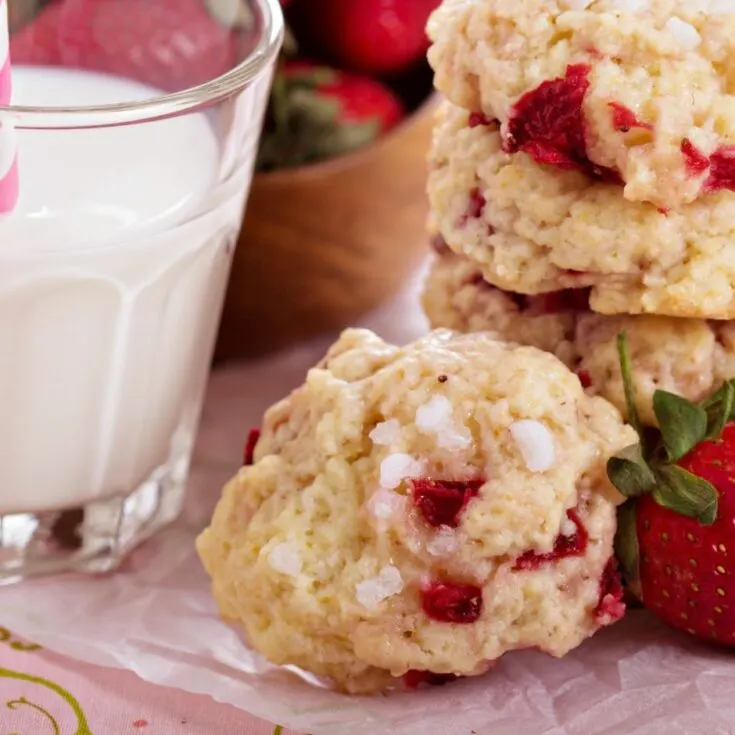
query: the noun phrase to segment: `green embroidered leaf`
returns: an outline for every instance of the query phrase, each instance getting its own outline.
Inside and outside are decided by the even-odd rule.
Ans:
[[[643,457],[641,445],[635,444],[627,447],[614,456],[609,458],[607,464],[607,472],[611,481],[621,494],[627,498],[634,498],[651,491],[655,486],[656,478]]]
[[[735,420],[733,413],[735,406],[735,388],[734,381],[728,379],[719,390],[700,403],[700,406],[707,412],[708,418],[707,434],[705,438],[710,439],[715,439],[720,436],[726,424],[730,421]]]
[[[617,514],[617,530],[614,542],[614,548],[616,556],[620,564],[621,571],[628,586],[635,595],[640,598],[641,594],[639,574],[639,551],[636,522],[635,501],[629,501],[619,506]]]
[[[706,410],[682,397],[662,390],[657,390],[653,397],[653,406],[665,448],[670,461],[674,462],[682,458],[701,441],[706,437],[708,425],[708,415]]]
[[[705,480],[676,465],[664,465],[655,468],[656,484],[652,494],[655,501],[663,507],[668,508],[682,515],[697,519],[704,525],[710,525],[717,519],[718,505],[718,495],[714,486]]]
[[[620,332],[617,337],[617,345],[622,378],[628,415],[628,422],[642,438],[642,427],[638,413],[635,392],[635,388],[632,376],[632,366],[626,332]]]

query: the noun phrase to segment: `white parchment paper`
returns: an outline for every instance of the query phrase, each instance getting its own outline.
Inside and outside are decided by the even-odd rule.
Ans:
[[[421,691],[368,698],[352,698],[311,686],[291,673],[275,669],[244,645],[237,633],[219,621],[209,593],[207,579],[193,551],[193,538],[206,522],[221,487],[238,466],[246,429],[258,425],[264,408],[302,381],[306,368],[317,360],[331,341],[329,337],[260,363],[215,372],[211,381],[186,511],[178,524],[136,552],[118,575],[94,579],[75,576],[37,581],[0,589],[0,615],[3,625],[61,654],[96,664],[132,670],[147,681],[208,695],[268,720],[313,735],[579,735],[696,734],[735,735],[735,653],[713,649],[667,631],[644,612],[631,613],[622,623],[606,630],[560,661],[530,651],[508,655],[485,677]],[[398,300],[364,322],[388,339],[402,343],[426,330],[417,302],[416,282]]]

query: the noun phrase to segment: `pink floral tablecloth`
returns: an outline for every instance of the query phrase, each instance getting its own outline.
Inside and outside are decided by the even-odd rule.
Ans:
[[[132,673],[88,665],[60,657],[32,643],[22,639],[0,626],[0,735],[171,735],[286,735],[291,732],[271,723],[266,723],[230,706],[215,703],[212,699],[145,683]]]

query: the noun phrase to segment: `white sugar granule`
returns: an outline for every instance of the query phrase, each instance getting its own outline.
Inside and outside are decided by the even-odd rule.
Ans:
[[[295,545],[289,542],[283,542],[274,547],[270,552],[268,556],[268,561],[271,567],[276,571],[282,574],[292,577],[298,577],[302,569],[302,559],[298,549]]]
[[[393,491],[381,488],[371,496],[368,502],[368,508],[370,512],[376,519],[389,520],[405,502],[404,497]]]
[[[444,396],[439,395],[432,398],[417,409],[415,419],[416,427],[423,433],[435,435],[440,447],[448,449],[457,449],[465,447],[471,444],[471,434],[465,426],[456,424],[453,419],[453,409],[450,401]]]
[[[575,523],[565,515],[561,523],[560,527],[560,531],[561,535],[567,537],[571,537],[575,535],[577,531],[577,528]]]
[[[648,11],[651,5],[650,0],[613,0],[609,3],[612,8],[621,12],[636,13],[642,13]]]
[[[515,422],[510,426],[509,430],[525,462],[527,469],[533,472],[543,472],[553,467],[556,457],[556,451],[554,437],[544,424],[535,420],[520,420]]]
[[[383,531],[387,528],[393,519],[403,514],[406,502],[406,498],[392,490],[388,490],[381,488],[374,493],[368,501],[367,505],[368,511],[375,520],[375,524],[378,530]]]
[[[383,459],[380,466],[380,477],[379,482],[380,486],[386,489],[395,489],[405,479],[420,476],[424,465],[409,455],[402,453],[393,453]]]
[[[390,419],[377,424],[370,433],[369,436],[373,443],[380,446],[390,446],[398,443],[401,436],[401,425],[397,419]]]
[[[457,551],[459,547],[459,539],[456,531],[448,526],[441,526],[427,543],[426,548],[429,554],[433,556],[441,557],[450,555]]]
[[[687,50],[692,50],[698,46],[701,42],[701,38],[695,27],[688,23],[673,15],[666,23],[664,27],[668,32],[672,34],[680,45]]]
[[[390,565],[383,568],[377,577],[360,582],[356,586],[356,600],[365,608],[371,610],[375,609],[386,599],[401,592],[404,586],[403,580],[399,571],[396,567]]]

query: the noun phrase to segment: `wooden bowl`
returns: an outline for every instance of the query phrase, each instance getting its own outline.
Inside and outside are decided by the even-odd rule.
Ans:
[[[426,158],[437,99],[433,95],[410,117],[370,147],[323,163],[255,176],[229,282],[215,357],[219,361],[253,357],[329,330],[341,329],[397,292],[425,251],[427,206],[425,192]]]

